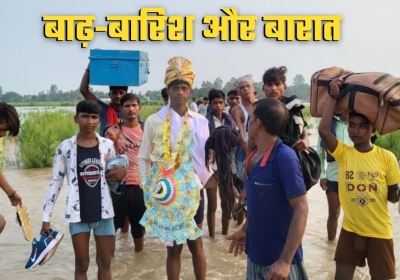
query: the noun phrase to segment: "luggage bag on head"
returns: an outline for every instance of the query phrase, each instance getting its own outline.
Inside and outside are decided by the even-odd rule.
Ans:
[[[352,73],[352,72],[339,67],[334,66],[329,68],[323,69],[316,72],[311,76],[310,91],[310,113],[312,117],[322,117],[324,111],[330,99],[330,96],[328,92],[329,84],[333,79],[338,78],[342,76],[345,76]]]
[[[383,135],[400,129],[400,78],[395,77],[390,74],[382,72],[372,72],[352,73],[351,71],[341,70],[343,68],[333,67],[314,73],[312,80],[310,102],[311,100],[311,115],[317,117],[322,117],[323,111],[330,98],[334,98],[338,100],[335,110],[335,114],[350,112],[354,112],[362,114],[372,123],[379,134]],[[329,82],[339,76],[343,81],[339,95],[333,96],[329,94]],[[332,79],[326,79],[329,72]],[[336,76],[332,75],[336,72]]]

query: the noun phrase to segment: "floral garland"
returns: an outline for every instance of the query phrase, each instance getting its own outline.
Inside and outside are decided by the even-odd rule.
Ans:
[[[180,156],[182,152],[185,147],[184,143],[186,138],[190,135],[190,127],[189,123],[187,119],[187,112],[185,113],[184,118],[183,124],[178,134],[175,146],[171,153],[171,115],[169,110],[169,112],[164,123],[163,128],[162,142],[163,144],[163,160],[166,162],[172,162],[170,161],[176,162],[175,170],[179,167],[180,163]]]
[[[171,135],[171,117],[170,110],[166,118],[163,128],[163,150],[164,152],[163,157],[164,161],[171,161],[171,139],[170,141]],[[186,118],[186,113],[185,116]]]

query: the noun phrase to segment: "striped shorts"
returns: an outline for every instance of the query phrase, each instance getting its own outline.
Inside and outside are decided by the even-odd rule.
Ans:
[[[265,280],[268,272],[269,271],[268,266],[264,266],[253,263],[248,257],[247,262],[247,276],[246,280]],[[289,277],[288,276],[287,280],[308,280],[308,277],[306,271],[304,267],[303,262],[299,262],[301,263],[296,263],[291,265]]]

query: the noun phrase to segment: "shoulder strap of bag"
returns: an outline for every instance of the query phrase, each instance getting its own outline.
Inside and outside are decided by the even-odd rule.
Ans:
[[[300,99],[299,99],[294,96],[295,98],[287,104],[286,103],[286,107],[289,111],[295,108],[298,108],[303,106],[303,105]],[[297,140],[290,137],[284,134],[280,135],[280,137],[283,141],[286,144],[290,146],[294,144]]]

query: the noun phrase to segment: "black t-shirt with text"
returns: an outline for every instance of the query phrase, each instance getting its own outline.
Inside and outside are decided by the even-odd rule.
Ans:
[[[101,204],[101,165],[99,147],[98,145],[90,148],[82,147],[78,145],[77,148],[77,168],[80,204],[80,210],[81,222],[88,223],[93,223],[101,220],[102,205]]]

